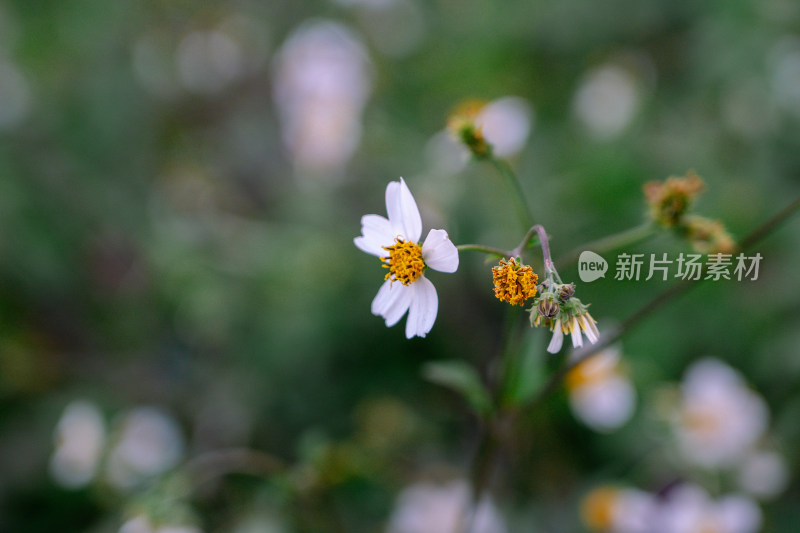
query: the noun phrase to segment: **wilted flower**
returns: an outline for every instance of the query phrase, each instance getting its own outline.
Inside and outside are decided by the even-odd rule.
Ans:
[[[610,431],[618,428],[628,421],[634,410],[636,395],[634,388],[621,369],[619,349],[610,348],[599,352],[576,366],[567,374],[565,381],[571,408],[576,417],[597,431]]]
[[[717,220],[708,219],[704,217],[694,215],[686,217],[684,229],[687,238],[695,251],[702,253],[733,253],[736,247],[735,241],[726,230],[724,224]]]
[[[55,480],[63,486],[70,488],[79,488],[89,483],[95,477],[104,448],[106,433],[104,420],[98,408],[92,403],[85,401],[74,401],[67,406],[56,427],[55,434],[55,449],[50,461],[50,471]]]
[[[472,501],[468,484],[463,481],[454,481],[444,485],[438,485],[431,483],[418,483],[403,490],[398,497],[387,528],[387,533],[437,533],[461,531],[465,524],[464,520],[468,519],[473,512],[470,533],[505,533],[506,526],[491,499],[487,496],[480,501],[474,511],[470,509]]]
[[[681,399],[673,423],[680,449],[685,458],[691,462],[706,467],[732,466],[745,457],[767,429],[768,411],[764,401],[748,388],[739,374],[721,361],[714,359],[704,359],[692,365],[688,370],[681,387]]]
[[[432,283],[425,277],[424,272],[427,268],[448,273],[456,272],[459,262],[458,251],[445,230],[431,230],[422,244],[418,243],[422,232],[421,217],[415,201],[402,177],[399,182],[390,182],[386,190],[386,203],[388,218],[373,214],[362,216],[362,235],[354,239],[355,245],[363,251],[379,257],[389,271],[371,306],[372,313],[385,319],[387,327],[393,326],[408,312],[406,327],[406,338],[417,336],[424,337],[431,330],[438,311],[438,296]]]
[[[535,296],[537,291],[536,286],[538,276],[533,271],[531,267],[523,264],[512,257],[507,260],[501,259],[499,265],[492,268],[493,279],[494,283],[494,293],[497,299],[507,302],[512,305],[523,305],[525,300]]]
[[[669,177],[665,182],[652,181],[645,184],[643,188],[647,202],[650,207],[650,217],[659,224],[666,227],[675,227],[681,222],[684,215],[704,187],[702,179],[691,170],[683,177]]]
[[[583,343],[582,333],[586,335],[587,340],[594,344],[600,338],[595,319],[588,313],[588,306],[573,296],[575,288],[573,284],[560,284],[544,282],[545,291],[535,301],[530,310],[530,320],[532,326],[541,327],[549,327],[554,334],[546,351],[556,353],[562,349],[564,335],[571,335],[572,343],[574,348],[581,347]],[[561,299],[563,295],[567,299]]]

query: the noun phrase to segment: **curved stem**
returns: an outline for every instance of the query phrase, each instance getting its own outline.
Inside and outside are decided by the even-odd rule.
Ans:
[[[241,473],[263,477],[268,477],[284,470],[285,466],[279,459],[266,453],[255,450],[243,448],[232,448],[212,451],[201,454],[187,462],[185,469],[186,473],[196,486],[217,478],[233,473]]]
[[[461,245],[457,245],[456,248],[460,251],[474,251],[504,257],[508,254],[506,251],[486,246],[474,244],[465,244]]]

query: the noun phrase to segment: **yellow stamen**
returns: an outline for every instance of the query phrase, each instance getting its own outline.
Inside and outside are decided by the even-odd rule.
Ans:
[[[507,302],[512,305],[523,305],[524,300],[533,297],[537,293],[536,284],[539,277],[533,272],[531,267],[517,264],[515,258],[510,258],[507,262],[501,258],[499,266],[493,267],[492,271],[495,288],[494,293],[499,300]]]
[[[390,279],[391,277],[392,282],[399,281],[404,285],[408,285],[417,280],[425,268],[425,264],[422,258],[422,249],[417,243],[404,241],[401,237],[396,237],[394,245],[382,248],[389,252],[389,256],[380,258],[385,264],[381,266],[390,269],[384,279]]]

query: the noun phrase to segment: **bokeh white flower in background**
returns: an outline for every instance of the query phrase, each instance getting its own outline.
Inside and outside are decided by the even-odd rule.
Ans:
[[[516,156],[525,146],[535,123],[535,112],[533,106],[525,99],[514,96],[505,96],[487,103],[482,101],[469,100],[461,103],[451,115],[448,128],[435,134],[429,141],[426,147],[426,154],[433,171],[445,174],[454,174],[464,169],[470,160],[470,152],[459,139],[459,127],[468,122],[491,147],[494,155],[504,158]]]
[[[751,450],[767,429],[769,412],[764,401],[747,387],[740,374],[719,360],[707,358],[693,364],[687,371],[682,384],[680,403],[672,421],[681,453],[691,463],[708,468],[733,466]]]
[[[426,482],[417,483],[404,489],[398,496],[386,530],[387,533],[437,533],[461,531],[470,513],[469,507],[472,502],[469,485],[464,480],[457,480],[442,485]],[[506,526],[499,512],[491,499],[487,496],[478,504],[471,521],[470,533],[503,533],[507,531]]]
[[[154,476],[163,473],[176,465],[184,454],[184,441],[181,431],[174,419],[157,408],[139,407],[124,415],[118,426],[113,444],[109,453],[106,466],[106,477],[110,484],[121,489],[131,488]]]
[[[612,138],[622,133],[631,123],[641,105],[641,97],[638,78],[628,69],[615,63],[607,63],[592,70],[585,75],[574,96],[573,103],[573,111],[578,121],[591,136],[600,139]]]
[[[581,505],[581,516],[585,524],[593,531],[609,533],[654,533],[652,520],[656,511],[657,499],[652,495],[638,489],[603,486],[594,489],[585,496]]]
[[[596,431],[608,432],[620,427],[628,421],[634,412],[636,397],[635,389],[622,370],[620,362],[620,351],[616,348],[608,348],[596,354],[578,365],[569,372],[565,381],[569,397],[570,406],[575,416]]]
[[[739,486],[745,491],[760,499],[770,499],[780,494],[787,486],[790,479],[789,468],[784,458],[777,453],[765,451],[753,451],[739,465],[737,479]]]
[[[274,98],[281,124],[283,139],[296,169],[300,175],[306,174],[336,176],[354,153],[360,142],[362,131],[361,116],[371,90],[370,64],[366,50],[354,33],[338,23],[318,21],[305,24],[291,34],[281,48],[274,63]]]
[[[657,513],[652,517],[653,533],[755,533],[760,531],[762,520],[762,511],[752,499],[739,495],[728,495],[716,500],[712,499],[705,490],[698,486],[690,484],[685,484],[673,488],[668,492],[667,497],[660,502]]]
[[[203,533],[200,529],[194,526],[188,525],[176,525],[170,524],[160,525],[156,525],[143,515],[138,515],[125,521],[117,533]]]
[[[499,157],[508,157],[519,153],[525,145],[535,121],[535,115],[532,107],[529,102],[522,98],[511,96],[506,96],[490,102],[480,110],[475,119],[476,126],[480,128],[486,141],[493,146],[493,153]]]
[[[55,449],[50,461],[50,472],[57,483],[68,488],[79,488],[85,486],[93,479],[97,472],[103,452],[106,438],[106,429],[102,415],[97,407],[88,401],[78,400],[69,404],[64,411],[55,429]]]

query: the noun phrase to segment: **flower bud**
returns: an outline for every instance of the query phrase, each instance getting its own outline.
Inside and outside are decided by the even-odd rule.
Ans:
[[[559,291],[559,298],[564,302],[568,301],[575,293],[575,284],[573,283],[562,285]]]
[[[559,304],[555,300],[542,298],[538,305],[538,311],[540,315],[549,319],[554,318],[559,312],[560,308]]]

